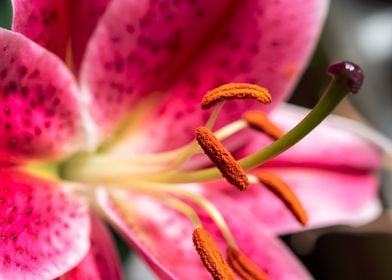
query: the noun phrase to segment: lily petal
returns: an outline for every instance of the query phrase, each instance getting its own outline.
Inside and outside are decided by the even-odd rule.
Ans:
[[[120,262],[111,236],[103,223],[93,214],[91,216],[91,226],[92,230],[90,235],[91,247],[87,256],[73,269],[58,279],[59,280],[80,280],[84,279],[105,280],[105,279],[116,280],[122,279],[121,274]]]
[[[244,81],[258,83],[269,88],[275,100],[274,106],[287,95],[304,66],[319,32],[326,9],[326,1],[213,1],[179,1],[176,5],[168,1],[134,1],[116,0],[108,8],[99,23],[88,45],[81,73],[82,84],[93,96],[92,112],[103,132],[110,130],[137,104],[151,94],[156,93],[158,103],[155,111],[148,110],[150,126],[146,135],[150,142],[151,149],[170,148],[184,143],[193,137],[193,128],[203,123],[206,119],[207,113],[197,109],[202,95],[208,90],[223,83],[231,81]],[[232,103],[222,117],[226,122],[233,119],[233,111],[249,108],[249,102]],[[159,137],[150,137],[155,132]],[[160,143],[151,142],[158,138]]]
[[[0,170],[1,185],[0,194],[0,218],[2,224],[0,258],[0,279],[52,279],[61,275],[76,265],[88,253],[90,228],[89,217],[86,207],[71,196],[60,190],[60,186],[55,183],[47,182],[30,176],[8,168]]]
[[[57,156],[74,150],[79,145],[81,128],[78,103],[76,98],[77,88],[71,74],[57,57],[38,45],[18,33],[0,29],[0,150],[11,155],[36,158],[41,157]]]
[[[201,192],[222,211],[227,211],[227,205],[221,205],[222,196],[229,196],[233,205],[246,209],[257,217],[256,221],[278,235],[312,228],[338,224],[358,225],[368,222],[378,216],[381,210],[381,205],[378,198],[378,187],[379,179],[376,174],[346,173],[315,169],[288,167],[286,168],[263,168],[282,178],[292,189],[301,202],[309,216],[308,225],[304,227],[298,223],[292,214],[280,200],[263,186],[257,184],[253,185],[245,192],[241,192],[224,183],[204,186]]]
[[[95,28],[98,21],[101,16],[105,11],[107,6],[111,0],[70,0],[70,11],[71,37],[73,60],[73,67],[76,73],[78,72],[85,50],[88,41]]]
[[[117,207],[108,197],[102,189],[98,195],[99,203],[110,219],[132,245],[152,268],[160,279],[208,279],[210,276],[202,265],[199,257],[196,253],[192,241],[193,226],[184,216],[160,203],[156,200],[142,195],[130,195],[133,202],[125,217],[123,212],[119,212]],[[265,230],[254,222],[254,217],[240,209],[224,215],[233,231],[234,237],[238,240],[240,249],[271,276],[271,279],[310,279],[309,275],[282,244]],[[227,247],[215,225],[206,219],[204,224],[206,229],[213,237],[223,252]]]
[[[13,13],[12,30],[22,34],[54,53],[58,55],[61,59],[65,60],[67,43],[69,36],[69,29],[67,1],[61,0],[54,0],[50,1],[42,0],[31,1],[27,0],[12,0],[13,8]]]

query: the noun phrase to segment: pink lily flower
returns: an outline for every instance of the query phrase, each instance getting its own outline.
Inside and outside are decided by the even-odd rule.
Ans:
[[[271,279],[309,279],[310,275],[274,235],[303,229],[282,202],[260,184],[253,183],[246,193],[233,189],[223,180],[208,182],[201,177],[193,180],[166,179],[165,174],[203,169],[205,161],[197,161],[195,144],[186,145],[194,139],[195,128],[215,119],[213,113],[199,109],[201,97],[209,90],[227,82],[243,82],[259,84],[270,90],[273,100],[267,107],[252,101],[232,101],[223,109],[215,122],[215,127],[229,129],[227,145],[242,155],[252,154],[271,141],[267,136],[249,131],[239,132],[233,127],[241,112],[255,108],[270,113],[271,120],[287,130],[302,117],[303,113],[277,106],[287,97],[306,64],[321,28],[327,7],[326,1],[285,0],[279,1],[186,1],[108,0],[92,1],[34,1],[14,0],[13,31],[0,30],[0,181],[1,238],[0,277],[7,279],[85,279],[120,279],[119,266],[110,237],[96,217],[91,215],[87,206],[105,218],[124,236],[161,279],[209,279],[208,272],[194,248],[191,237],[196,225],[202,225],[222,251],[234,246]],[[327,122],[299,144],[262,167],[274,173],[289,184],[309,215],[308,227],[344,222],[356,223],[375,215],[377,207],[377,176],[374,172],[380,161],[381,151],[368,141]],[[341,157],[342,153],[356,154],[356,157]]]

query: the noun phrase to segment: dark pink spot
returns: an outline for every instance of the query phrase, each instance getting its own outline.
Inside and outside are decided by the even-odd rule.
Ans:
[[[32,208],[31,207],[27,207],[25,210],[25,214],[28,216],[32,214]]]
[[[29,78],[34,79],[39,77],[40,73],[41,72],[37,69],[35,69],[29,76]]]
[[[19,66],[18,70],[18,74],[20,78],[23,78],[27,73],[27,67],[23,65],[22,65],[20,66]]]
[[[3,69],[0,73],[0,79],[2,80],[6,78],[8,71],[7,73],[7,69]]]
[[[126,30],[129,34],[133,34],[135,31],[135,27],[133,25],[129,24],[126,25]]]
[[[57,20],[58,16],[58,14],[56,10],[53,10],[48,13],[43,13],[43,24],[46,26],[53,23],[53,22]]]
[[[11,262],[11,259],[9,255],[4,255],[3,260],[3,265],[5,266],[9,266]]]
[[[11,111],[9,107],[8,106],[4,108],[4,113],[9,116],[11,113]]]

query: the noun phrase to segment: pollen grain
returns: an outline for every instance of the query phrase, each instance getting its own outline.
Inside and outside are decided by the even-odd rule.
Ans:
[[[215,105],[215,104],[223,101],[239,99],[254,99],[262,103],[267,104],[271,102],[271,96],[266,88],[263,88],[257,85],[245,83],[228,83],[207,92],[204,96],[202,100],[202,109],[208,109]]]
[[[280,138],[285,134],[283,130],[271,121],[264,113],[257,111],[248,111],[243,114],[242,118],[247,122],[249,126],[258,131],[262,132],[270,137],[275,140],[279,139]]]
[[[228,246],[227,253],[228,262],[234,271],[244,280],[269,280],[268,275],[253,263],[239,250]]]
[[[257,179],[263,184],[272,192],[282,200],[286,206],[293,214],[296,218],[302,225],[306,225],[308,221],[308,216],[305,210],[296,195],[292,191],[288,184],[281,179],[277,176],[269,172],[262,171],[256,174]]]
[[[212,276],[214,280],[234,280],[235,278],[234,273],[224,259],[218,247],[206,230],[200,227],[199,227],[194,230],[193,235],[193,242],[196,249],[204,265],[209,272]]]
[[[248,189],[249,181],[246,173],[239,164],[230,153],[217,138],[208,128],[204,127],[200,127],[196,129],[196,139],[202,149],[205,153],[220,171],[229,183],[233,185],[242,191]]]

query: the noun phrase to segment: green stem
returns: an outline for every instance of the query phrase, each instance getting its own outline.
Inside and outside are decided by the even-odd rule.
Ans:
[[[258,152],[240,160],[240,163],[243,168],[247,170],[254,168],[264,163],[285,151],[300,141],[323,121],[326,117],[332,113],[332,112],[348,93],[346,89],[342,87],[340,83],[336,82],[335,77],[330,83],[323,96],[316,105],[305,117],[302,121],[284,135],[284,136]]]

